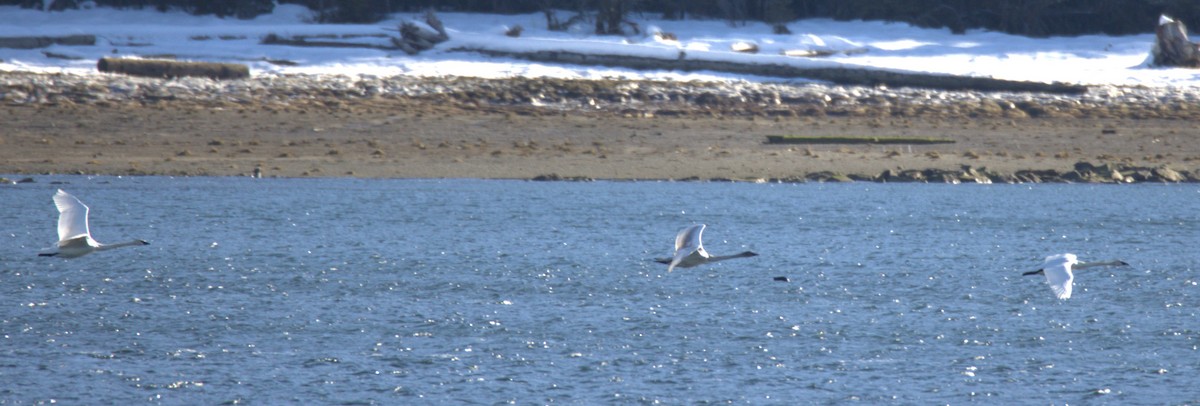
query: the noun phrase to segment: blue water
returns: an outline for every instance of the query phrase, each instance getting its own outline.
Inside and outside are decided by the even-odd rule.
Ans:
[[[191,178],[44,177],[33,183],[0,188],[0,403],[358,403],[812,403],[1052,403],[1171,404],[1200,402],[1200,253],[1200,188],[1195,185],[987,185],[763,184],[636,182],[553,183],[465,180],[270,180]],[[56,240],[52,193],[61,186],[91,206],[92,234],[103,243],[143,238],[153,245],[103,252],[72,260],[34,256]],[[1021,277],[1048,254],[1073,251],[1084,260],[1123,259],[1132,267],[1080,270],[1072,299],[1059,302],[1040,277]],[[649,259],[669,255],[676,231],[697,221],[706,223],[705,247],[715,255],[751,249],[762,255],[670,272]]]

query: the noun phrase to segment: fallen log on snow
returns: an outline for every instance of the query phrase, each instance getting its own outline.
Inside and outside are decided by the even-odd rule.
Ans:
[[[439,43],[447,41],[449,37],[442,23],[433,13],[429,12],[424,17],[424,21],[405,21],[398,27],[399,37],[389,36],[381,34],[375,35],[352,35],[334,36],[326,35],[308,36],[302,35],[286,37],[274,34],[267,35],[261,40],[261,44],[310,47],[349,48],[363,48],[390,51],[399,50],[411,55],[434,47]]]
[[[90,46],[95,45],[96,39],[94,35],[69,35],[67,36],[54,37],[42,36],[16,37],[0,37],[0,48],[25,49],[30,49],[43,48],[52,45],[85,46]]]
[[[853,67],[832,66],[822,67],[804,67],[774,63],[750,63],[686,58],[686,54],[682,50],[677,59],[670,59],[640,56],[601,54],[588,54],[565,51],[533,51],[529,52],[507,51],[477,48],[457,48],[453,51],[477,52],[485,55],[516,58],[540,62],[562,63],[582,65],[610,66],[647,70],[710,71],[787,78],[802,78],[825,81],[843,85],[909,87],[952,90],[1027,92],[1063,94],[1080,94],[1088,92],[1086,86],[1068,84],[1018,81],[979,77],[892,70],[881,70]]]
[[[354,42],[353,40],[361,37],[365,37],[369,39],[375,39],[386,36],[382,35],[376,36],[352,35],[344,36],[307,36],[303,35],[286,37],[271,33],[262,38],[261,43],[265,45],[276,45],[310,47],[349,48],[362,48],[386,50],[397,50],[397,47],[364,42]]]
[[[438,44],[447,41],[449,37],[446,32],[442,23],[433,12],[427,12],[424,17],[424,21],[406,21],[399,26],[400,38],[393,38],[392,42],[398,48],[403,50],[410,55],[432,48]]]
[[[136,76],[164,78],[189,77],[205,77],[213,79],[240,79],[250,77],[249,68],[245,65],[228,63],[187,62],[166,60],[129,59],[123,58],[101,58],[97,64],[99,72],[118,73]]]

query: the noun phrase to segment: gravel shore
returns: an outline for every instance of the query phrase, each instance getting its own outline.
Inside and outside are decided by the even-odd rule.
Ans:
[[[184,101],[214,106],[254,105],[275,106],[302,106],[312,103],[352,103],[363,100],[394,99],[453,104],[459,107],[523,106],[565,111],[588,110],[642,114],[668,114],[711,113],[729,115],[804,116],[928,116],[946,118],[1133,118],[1195,119],[1200,116],[1200,88],[1136,88],[1105,86],[1091,87],[1084,95],[955,91],[877,87],[830,86],[816,83],[692,82],[613,80],[572,80],[543,78],[483,79],[462,77],[286,76],[260,76],[243,80],[217,81],[199,78],[158,79],[113,75],[71,75],[0,73],[0,101],[13,105],[138,103],[144,105],[173,101]]]
[[[248,175],[257,169],[267,176],[451,177],[538,179],[685,179],[767,181],[1064,182],[1200,182],[1200,147],[1191,122],[1200,117],[1200,89],[1093,87],[1084,95],[945,91],[833,86],[809,83],[689,82],[610,80],[509,79],[343,76],[263,76],[229,81],[189,78],[167,80],[110,75],[0,74],[0,100],[8,128],[0,137],[0,174],[71,173],[126,175]],[[951,145],[765,145],[766,135],[942,137],[955,141]]]

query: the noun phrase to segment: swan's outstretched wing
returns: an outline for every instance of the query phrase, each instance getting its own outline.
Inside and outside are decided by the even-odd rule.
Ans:
[[[698,224],[686,228],[680,231],[677,236],[675,246],[676,251],[678,251],[686,248],[688,252],[691,252],[702,248],[701,235],[706,226],[705,224]]]
[[[670,272],[686,258],[694,252],[702,250],[701,236],[703,231],[706,226],[703,224],[697,224],[681,230],[677,235],[673,257],[669,265],[668,272]]]
[[[87,220],[89,208],[76,198],[60,189],[59,189],[53,198],[56,206],[60,213],[58,224],[58,235],[60,241],[70,240],[78,237],[90,235]]]
[[[1060,254],[1047,257],[1043,265],[1042,269],[1052,290],[1058,299],[1067,299],[1071,297],[1073,281],[1072,265],[1077,262],[1076,256],[1072,254]]]

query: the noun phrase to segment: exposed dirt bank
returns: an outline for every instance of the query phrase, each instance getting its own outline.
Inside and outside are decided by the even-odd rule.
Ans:
[[[714,84],[716,90],[694,84],[651,84],[668,89],[663,95],[645,101],[604,95],[608,82],[506,80],[422,79],[423,86],[442,86],[442,91],[356,93],[337,90],[336,86],[310,86],[314,93],[287,97],[264,85],[216,85],[210,82],[147,81],[99,76],[104,80],[134,83],[133,90],[112,91],[114,84],[35,78],[48,84],[29,85],[9,75],[1,92],[0,174],[68,173],[127,175],[249,175],[259,168],[265,176],[339,176],[411,178],[638,179],[809,180],[1083,182],[1200,180],[1200,143],[1195,140],[1193,113],[1185,104],[1148,100],[1137,103],[1087,104],[1076,100],[1015,94],[964,98],[952,93],[937,103],[902,95],[888,99],[881,89],[830,88],[818,102],[764,91],[762,101]],[[767,145],[766,135],[939,137],[955,140],[951,145]],[[189,83],[247,89],[219,97],[195,89]],[[188,92],[165,94],[145,89],[149,86],[182,87]],[[643,93],[652,85],[632,84]],[[804,93],[820,94],[804,84]]]

